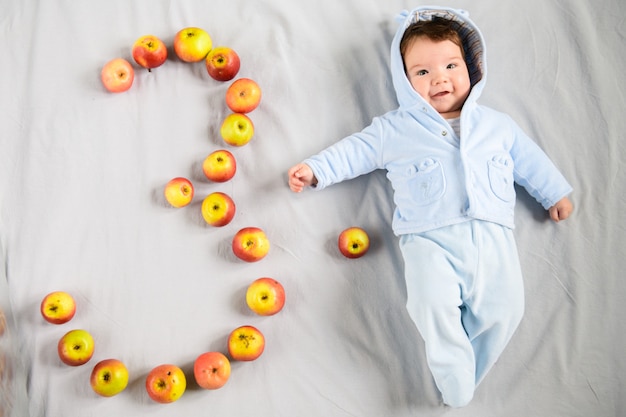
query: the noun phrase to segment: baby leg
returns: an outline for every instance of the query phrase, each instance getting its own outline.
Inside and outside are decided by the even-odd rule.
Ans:
[[[471,291],[468,292],[462,312],[462,320],[476,357],[476,386],[480,383],[499,357],[521,321],[524,309],[524,295],[523,280],[517,250],[512,230],[489,222],[475,222],[474,227],[474,236],[478,259],[476,274]]]
[[[442,395],[444,403],[453,407],[461,407],[470,402],[475,391],[475,361],[474,350],[466,333],[461,320],[462,295],[460,277],[466,275],[466,271],[458,271],[466,265],[454,259],[442,245],[442,241],[429,239],[416,235],[405,235],[400,238],[400,246],[405,262],[405,273],[407,289],[407,309],[424,340],[428,364],[436,384]],[[454,240],[459,237],[447,236],[445,231],[442,236]]]

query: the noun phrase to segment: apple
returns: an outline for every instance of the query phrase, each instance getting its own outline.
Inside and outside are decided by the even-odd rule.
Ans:
[[[144,35],[137,39],[133,45],[132,50],[132,54],[133,58],[138,65],[149,70],[160,66],[167,60],[167,48],[163,41],[162,41],[157,37],[153,35]]]
[[[285,301],[285,292],[283,286],[275,279],[267,277],[263,277],[257,279],[250,284],[246,293],[246,300],[247,304],[252,311],[263,316],[268,316],[276,314],[283,308]]]
[[[202,215],[205,221],[212,226],[219,227],[225,226],[231,222],[236,212],[236,205],[230,196],[221,192],[213,192],[206,197],[203,201],[201,209]]]
[[[338,248],[343,255],[348,258],[358,258],[366,254],[370,245],[369,237],[364,229],[357,227],[350,227],[341,232],[338,238]]]
[[[95,346],[93,337],[91,335],[88,331],[80,329],[76,329],[68,332],[58,341],[58,354],[62,362],[71,366],[79,366],[85,364],[92,358]]]
[[[174,50],[177,56],[184,62],[198,62],[206,58],[207,55],[212,48],[212,39],[206,31],[200,28],[194,27],[188,27],[178,31],[174,38]]]
[[[127,387],[129,378],[129,373],[124,363],[116,359],[106,359],[97,363],[93,369],[90,378],[90,384],[94,392],[104,397],[111,397],[120,393]]]
[[[169,204],[174,207],[178,208],[186,206],[191,203],[194,195],[194,187],[190,180],[183,177],[176,177],[169,181],[164,188],[164,195]]]
[[[244,227],[235,234],[232,243],[232,248],[233,252],[238,258],[247,262],[255,262],[260,260],[266,256],[270,248],[270,243],[266,235],[263,230],[257,227]]]
[[[248,113],[254,110],[260,103],[262,94],[259,85],[254,81],[248,78],[240,78],[232,83],[226,91],[226,104],[234,113]]]
[[[231,373],[231,367],[229,359],[225,355],[220,352],[205,352],[198,356],[194,363],[194,376],[196,381],[200,387],[211,390],[220,388],[225,385],[229,378]]]
[[[218,81],[228,81],[233,79],[237,74],[240,68],[240,59],[237,53],[231,48],[223,46],[219,46],[212,49],[208,54],[205,61],[208,74],[214,79]]]
[[[69,321],[74,317],[76,310],[76,303],[72,296],[66,292],[60,291],[56,291],[48,294],[44,297],[40,305],[40,311],[44,319],[49,322],[55,324],[63,324]]]
[[[107,91],[116,93],[128,91],[132,85],[134,78],[134,69],[128,61],[122,58],[116,58],[106,63],[101,70],[101,81]]]
[[[225,182],[231,179],[235,175],[237,166],[235,156],[227,150],[221,149],[213,152],[207,156],[203,162],[202,168],[205,175],[208,179],[214,182]]]
[[[154,368],[148,373],[145,384],[146,390],[150,398],[156,402],[163,403],[170,403],[176,401],[183,395],[186,389],[186,379],[184,373],[178,366],[169,364],[163,364]]]
[[[265,340],[263,334],[256,328],[249,325],[245,325],[233,330],[228,337],[228,352],[232,359],[238,361],[252,361],[258,358],[263,353],[265,346]]]
[[[232,113],[226,117],[221,126],[220,133],[224,141],[228,144],[234,146],[242,146],[247,144],[252,138],[254,134],[254,125],[250,118],[241,113]]]

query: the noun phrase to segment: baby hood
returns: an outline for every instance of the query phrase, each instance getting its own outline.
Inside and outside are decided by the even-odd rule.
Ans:
[[[409,12],[405,11],[397,18],[401,22],[392,42],[390,63],[393,83],[400,108],[405,109],[419,105],[419,107],[430,106],[412,87],[405,73],[402,57],[400,51],[400,43],[406,29],[413,23],[419,21],[432,20],[438,18],[448,19],[454,22],[463,42],[472,89],[466,103],[475,102],[480,95],[484,85],[486,76],[485,45],[483,37],[476,25],[469,19],[469,15],[466,11],[444,7],[432,6],[423,6]]]

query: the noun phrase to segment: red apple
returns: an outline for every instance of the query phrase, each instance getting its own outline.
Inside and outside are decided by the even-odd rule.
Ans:
[[[248,113],[254,110],[260,103],[262,94],[259,85],[253,80],[246,78],[240,78],[232,83],[226,91],[226,104],[234,113]]]
[[[267,277],[263,277],[257,279],[250,284],[246,293],[246,300],[247,304],[252,311],[263,316],[268,316],[276,314],[283,308],[285,301],[285,292],[283,286],[275,279]]]
[[[206,58],[206,66],[208,74],[214,79],[218,81],[228,81],[233,79],[237,74],[240,68],[240,59],[237,53],[233,49],[223,46],[212,48]]]
[[[127,368],[120,360],[114,359],[106,359],[97,363],[93,369],[90,378],[90,384],[94,392],[104,397],[111,397],[118,394],[124,390],[127,386],[129,378],[129,374]]]
[[[228,339],[228,352],[232,359],[238,361],[252,361],[258,358],[263,353],[265,346],[265,340],[263,334],[256,328],[247,324],[246,326],[242,326],[232,331]]]
[[[146,390],[150,398],[156,402],[163,403],[170,403],[179,399],[184,393],[186,389],[186,378],[182,370],[177,366],[169,364],[164,364],[154,368],[148,373],[145,384]]]
[[[176,177],[169,181],[164,188],[164,195],[169,204],[177,208],[183,207],[191,203],[194,195],[194,187],[190,180],[182,177]]]
[[[93,337],[86,330],[76,329],[68,332],[59,340],[57,348],[59,357],[63,363],[72,366],[79,366],[88,362],[93,356],[95,346]]]
[[[369,237],[364,229],[357,227],[350,227],[341,232],[338,239],[338,248],[343,255],[348,258],[358,258],[366,254],[370,245]]]
[[[234,254],[239,258],[247,262],[255,262],[260,260],[266,256],[270,248],[270,243],[266,235],[262,229],[255,227],[246,227],[239,230],[235,235],[232,242],[232,249]]]
[[[225,182],[231,179],[235,175],[237,166],[235,157],[231,152],[221,149],[213,152],[206,157],[203,163],[202,168],[205,175],[209,180],[216,182]]]
[[[174,38],[174,49],[177,56],[184,62],[198,62],[206,58],[207,55],[212,48],[212,39],[206,31],[200,28],[194,27],[188,27],[179,31]]]
[[[201,209],[202,215],[205,221],[212,226],[219,227],[229,224],[232,220],[236,211],[236,205],[230,196],[221,192],[213,192],[206,197],[203,201]]]
[[[162,41],[157,37],[153,35],[144,35],[136,40],[132,48],[132,54],[133,58],[138,65],[149,70],[160,66],[167,60],[167,48],[163,41]]]
[[[200,387],[211,390],[220,388],[225,385],[229,378],[231,373],[231,367],[229,359],[223,354],[219,352],[206,352],[197,357],[194,363],[194,376],[196,381]]]
[[[76,303],[71,295],[62,291],[58,291],[47,294],[42,301],[40,307],[40,311],[44,319],[49,322],[55,324],[63,324],[69,321],[74,317],[76,310]]]
[[[254,126],[250,118],[244,114],[238,113],[233,113],[226,117],[221,126],[220,133],[224,141],[228,144],[234,146],[242,146],[248,143],[252,138],[254,134]]]
[[[106,63],[101,70],[101,79],[102,83],[107,90],[115,93],[127,91],[132,85],[134,78],[134,69],[128,61],[122,58],[116,58]]]

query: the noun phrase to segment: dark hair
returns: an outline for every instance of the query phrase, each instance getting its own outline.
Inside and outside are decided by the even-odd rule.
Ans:
[[[465,51],[462,39],[459,33],[454,27],[454,23],[450,20],[442,18],[435,18],[432,20],[421,20],[411,24],[405,31],[400,43],[400,52],[403,59],[407,50],[415,40],[421,37],[425,37],[433,41],[437,42],[449,40],[461,48],[463,59],[465,59]]]

